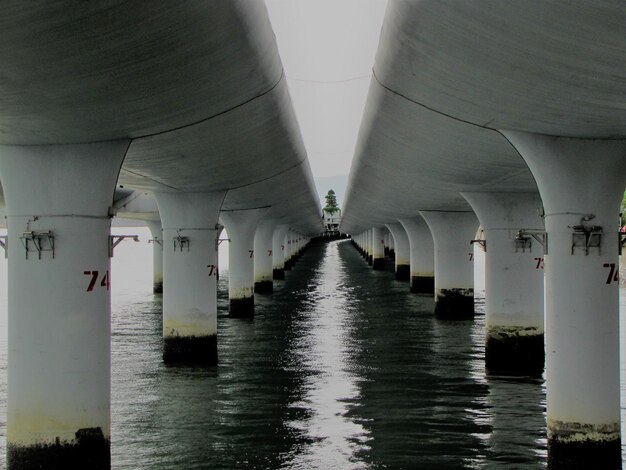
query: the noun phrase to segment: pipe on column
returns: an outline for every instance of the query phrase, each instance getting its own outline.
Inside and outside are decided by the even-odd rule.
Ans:
[[[473,272],[473,255],[470,243],[474,237],[479,225],[474,212],[434,211],[419,211],[432,232],[435,254],[435,315],[441,319],[474,319]]]
[[[250,318],[254,316],[254,239],[257,226],[267,212],[266,208],[258,209],[223,211],[219,214],[230,237],[229,254],[229,316],[239,318]]]
[[[403,281],[408,281],[410,278],[410,253],[409,240],[406,232],[402,225],[398,222],[395,223],[387,224],[386,225],[390,232],[390,238],[393,240],[395,257],[395,274],[396,280]]]
[[[275,221],[266,221],[258,225],[254,238],[254,293],[269,294],[273,293],[273,236],[275,225]]]
[[[435,284],[434,251],[434,246],[432,234],[428,226],[422,217],[418,216],[410,219],[400,219],[399,221],[406,232],[409,243],[410,257],[410,292],[419,294],[434,295]]]
[[[620,420],[619,279],[619,240],[618,216],[626,178],[626,141],[565,138],[506,131],[504,135],[522,155],[536,180],[544,206],[547,247],[545,258],[545,310],[548,462],[549,468],[621,468]]]
[[[487,372],[511,375],[530,375],[539,377],[543,374],[545,358],[544,345],[544,288],[543,269],[544,247],[534,236],[540,240],[544,231],[544,224],[540,216],[542,204],[538,193],[507,193],[463,192],[462,194],[475,211],[483,228],[485,249],[486,319],[486,337],[485,358]]]
[[[24,146],[0,145],[0,172],[7,210],[8,230],[8,352],[7,432],[8,468],[108,468],[110,464],[110,214],[117,177],[129,140],[88,144]]]
[[[164,294],[163,301],[163,360],[167,363],[213,365],[217,364],[217,225],[219,210],[223,201],[225,193],[221,192],[177,193],[155,193],[163,227]]]
[[[273,280],[285,280],[285,239],[288,229],[288,225],[280,225],[274,229],[272,244],[273,272]]]
[[[163,293],[163,249],[162,226],[160,220],[147,220],[146,223],[151,233],[153,239],[149,241],[153,246],[153,293]]]

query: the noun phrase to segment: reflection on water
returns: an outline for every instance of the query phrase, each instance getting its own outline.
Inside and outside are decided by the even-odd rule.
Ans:
[[[270,296],[257,296],[257,315],[253,321],[234,320],[227,317],[227,274],[220,278],[218,302],[219,367],[211,369],[166,367],[161,363],[161,299],[150,292],[150,252],[132,246],[132,257],[114,260],[112,363],[112,462],[115,469],[266,468],[544,468],[546,459],[545,420],[545,393],[543,381],[485,377],[483,358],[484,318],[481,314],[472,322],[438,322],[433,315],[433,298],[408,294],[407,284],[395,281],[389,272],[373,272],[347,242],[313,246]],[[4,447],[6,392],[6,307],[0,317],[0,440]],[[6,265],[0,263],[0,274],[4,282]]]
[[[299,395],[288,405],[290,409],[303,411],[298,417],[285,423],[293,431],[305,437],[306,443],[291,450],[285,456],[284,467],[289,468],[351,468],[358,467],[357,453],[367,449],[368,434],[362,425],[347,415],[352,403],[358,403],[360,396],[358,378],[354,373],[353,355],[361,350],[361,344],[351,340],[353,319],[358,313],[358,304],[346,282],[345,266],[340,257],[337,244],[331,244],[328,248],[321,265],[314,273],[315,278],[299,316],[294,321],[294,336],[289,340],[288,367],[303,378]]]

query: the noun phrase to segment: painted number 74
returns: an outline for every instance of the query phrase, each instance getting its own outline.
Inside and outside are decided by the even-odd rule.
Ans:
[[[84,275],[91,276],[89,283],[86,290],[88,292],[93,292],[97,282],[99,278],[99,270],[94,270],[92,271],[84,271]],[[106,287],[107,291],[110,290],[110,284],[109,271],[107,270],[103,275],[100,281],[100,287]]]

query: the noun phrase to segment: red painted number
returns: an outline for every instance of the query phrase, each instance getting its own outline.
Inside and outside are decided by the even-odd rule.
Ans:
[[[473,253],[469,252],[471,253],[468,253],[469,259],[469,261],[472,261],[473,259]]]
[[[216,276],[217,274],[217,266],[215,265],[207,265],[207,266],[209,269],[208,276]]]
[[[610,284],[613,282],[618,282],[619,284],[619,269],[616,269],[616,264],[614,263],[606,263],[602,265],[605,268],[610,268],[606,282],[606,284]]]
[[[95,270],[93,271],[84,271],[84,275],[91,277],[89,284],[86,290],[88,293],[93,291],[99,276],[99,271]],[[103,276],[100,283],[100,287],[106,287],[107,291],[110,290],[110,286],[109,271],[107,270]]]
[[[544,269],[544,258],[536,257],[534,259],[536,262],[536,269]]]

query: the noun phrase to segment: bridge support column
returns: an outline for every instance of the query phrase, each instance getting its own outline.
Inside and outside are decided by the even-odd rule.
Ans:
[[[384,270],[384,232],[383,228],[379,227],[373,227],[372,230],[372,268],[375,270]]]
[[[406,232],[402,225],[398,222],[396,223],[388,224],[386,225],[390,232],[390,237],[393,241],[394,245],[395,261],[395,270],[396,280],[407,281],[410,279],[410,251],[409,240]]]
[[[288,229],[285,236],[284,245],[285,250],[284,251],[285,254],[284,259],[284,271],[290,271],[294,263],[293,259],[293,249],[292,242],[293,234],[291,229]]]
[[[392,233],[388,231],[388,236],[389,254],[388,252],[389,257],[395,261],[396,252],[395,241]]]
[[[284,266],[285,260],[285,239],[288,226],[284,225],[279,225],[274,231],[272,241],[273,277],[274,280],[284,280],[285,278]]]
[[[8,232],[8,328],[7,467],[11,469],[32,468],[110,468],[110,213],[116,181],[129,141],[113,141],[90,144],[35,146],[0,146],[0,171],[7,208]]]
[[[374,265],[373,264],[373,229],[368,229],[366,233],[367,233],[367,242],[366,246],[367,256],[367,261],[370,266]]]
[[[269,294],[273,293],[273,236],[275,225],[274,221],[268,221],[258,225],[254,238],[254,293]]]
[[[150,220],[145,222],[150,230],[152,237],[151,242],[153,246],[153,293],[163,293],[163,242],[161,220]]]
[[[506,131],[505,135],[522,155],[534,175],[544,204],[547,239],[547,252],[545,257],[546,373],[547,396],[548,468],[621,468],[620,429],[619,310],[618,215],[626,177],[626,140],[587,140],[536,135]]]
[[[257,226],[267,211],[267,209],[251,209],[247,210],[222,211],[220,216],[225,225],[230,238],[229,253],[229,316],[237,318],[250,318],[254,316],[254,239]]]
[[[409,243],[410,255],[410,290],[412,293],[434,295],[435,283],[434,256],[434,247],[432,234],[427,224],[421,216],[414,217],[416,218],[398,220],[406,232]]]
[[[390,246],[389,237],[390,239],[390,234],[387,230],[383,230],[383,234],[384,252],[384,256],[389,256]]]
[[[169,363],[213,365],[217,364],[217,225],[219,210],[224,197],[224,192],[207,192],[205,193],[155,193],[163,228],[164,295],[163,300],[163,361]]]
[[[474,319],[473,272],[473,256],[470,243],[474,238],[479,224],[474,212],[419,211],[430,228],[433,237],[435,254],[435,315],[441,319]]]
[[[479,219],[485,235],[486,252],[485,267],[486,299],[486,346],[485,351],[486,369],[490,372],[511,375],[523,375],[542,376],[544,369],[545,356],[544,347],[544,306],[543,245],[531,236],[531,232],[541,239],[544,228],[540,214],[542,203],[538,193],[497,193],[469,192],[462,194],[472,206]]]

